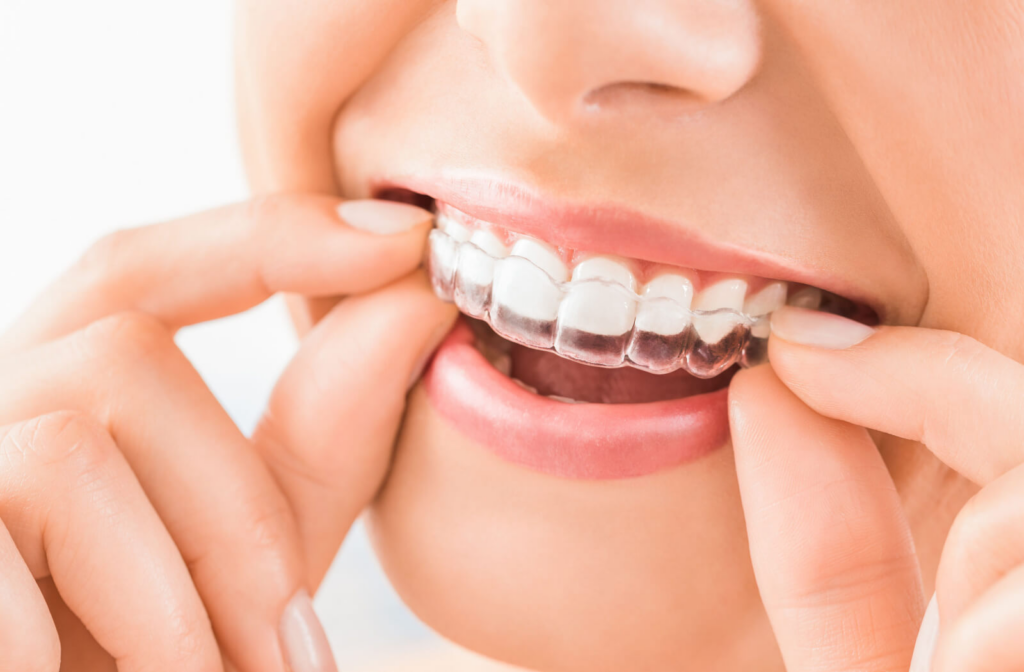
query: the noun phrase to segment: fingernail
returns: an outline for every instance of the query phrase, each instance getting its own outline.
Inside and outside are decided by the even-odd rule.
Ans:
[[[909,672],[927,672],[931,670],[932,662],[936,648],[939,630],[939,616],[936,598],[933,594],[926,610],[916,641]]]
[[[428,345],[423,352],[413,369],[407,387],[407,391],[412,389],[421,377],[435,352],[452,328],[450,323],[445,323],[434,332],[428,341]]]
[[[344,201],[338,208],[339,216],[349,225],[357,229],[380,235],[390,235],[407,231],[432,219],[431,213],[418,207],[402,203],[372,199]]]
[[[337,668],[324,630],[313,608],[312,601],[306,589],[300,589],[292,598],[285,608],[279,624],[279,636],[286,663],[290,672],[337,672]]]
[[[785,307],[773,312],[771,319],[771,332],[781,338],[794,343],[835,350],[848,348],[863,341],[876,332],[873,328],[843,317],[819,311],[790,307]]]

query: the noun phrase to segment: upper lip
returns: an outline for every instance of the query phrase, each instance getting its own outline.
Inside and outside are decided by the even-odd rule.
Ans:
[[[484,174],[454,173],[438,177],[408,176],[376,180],[372,187],[375,195],[387,189],[400,188],[419,193],[448,204],[470,216],[512,231],[536,237],[555,245],[595,253],[612,254],[703,271],[750,275],[811,285],[868,305],[881,316],[883,307],[878,297],[865,296],[863,289],[823,269],[803,266],[791,259],[784,259],[767,251],[750,249],[724,241],[712,239],[689,222],[675,222],[652,217],[636,210],[613,203],[580,204],[557,199],[531,186]]]

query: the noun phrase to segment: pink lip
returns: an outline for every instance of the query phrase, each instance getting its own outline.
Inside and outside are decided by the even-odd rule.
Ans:
[[[641,476],[697,459],[725,445],[728,439],[727,389],[681,399],[643,404],[568,404],[528,392],[493,368],[474,346],[474,336],[466,323],[461,320],[438,350],[423,380],[434,407],[466,436],[496,453],[500,458],[543,472],[571,479],[613,479]]]
[[[864,296],[862,289],[819,268],[804,267],[795,262],[762,250],[753,250],[710,238],[692,226],[684,226],[614,205],[598,204],[584,205],[556,200],[528,187],[484,175],[452,172],[440,178],[415,176],[378,179],[372,185],[375,195],[389,188],[404,188],[449,204],[468,215],[516,232],[535,236],[555,245],[598,253],[613,254],[704,271],[751,275],[812,285],[871,306],[877,311],[882,307],[876,297]]]

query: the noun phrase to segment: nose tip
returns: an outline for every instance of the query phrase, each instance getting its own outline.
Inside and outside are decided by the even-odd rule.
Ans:
[[[668,109],[675,112],[692,110],[728,99],[745,86],[758,70],[762,53],[758,14],[749,0],[480,0],[458,0],[457,11],[458,24],[485,44],[497,69],[518,88],[540,114],[552,121],[567,121],[584,113]]]

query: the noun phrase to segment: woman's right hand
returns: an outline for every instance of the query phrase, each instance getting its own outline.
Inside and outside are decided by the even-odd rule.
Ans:
[[[247,672],[311,672],[335,668],[307,594],[317,586],[354,519],[374,495],[385,475],[409,385],[454,318],[454,309],[435,299],[419,267],[431,214],[408,205],[295,195],[265,198],[167,223],[119,232],[102,241],[48,291],[0,341],[0,595],[0,671],[117,670],[220,670],[226,664]],[[319,297],[345,296],[311,331],[277,385],[264,418],[251,440],[242,435],[173,342],[178,328],[246,310],[279,291]]]

